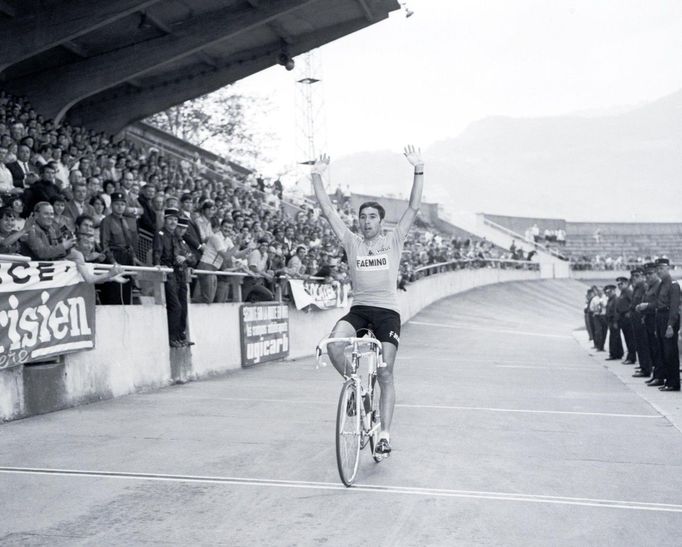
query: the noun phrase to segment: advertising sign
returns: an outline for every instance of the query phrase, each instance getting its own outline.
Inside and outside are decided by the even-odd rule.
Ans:
[[[243,368],[260,363],[285,358],[289,353],[289,336],[288,305],[279,303],[258,303],[254,304],[245,304],[240,307],[241,361]]]
[[[336,282],[330,283],[321,283],[313,281],[297,280],[291,279],[289,283],[296,308],[299,310],[311,305],[319,309],[327,309],[339,307],[346,307],[348,304],[349,285]]]
[[[27,362],[94,347],[95,333],[95,292],[93,286],[83,281],[74,263],[66,261],[50,262],[0,263],[0,369],[12,367]]]

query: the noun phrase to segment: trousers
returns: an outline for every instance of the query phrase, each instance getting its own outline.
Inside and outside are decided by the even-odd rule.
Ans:
[[[678,338],[680,325],[679,319],[673,327],[673,336],[669,338],[665,338],[668,322],[668,313],[656,313],[656,332],[662,364],[662,376],[668,386],[678,389],[680,388],[679,353]]]
[[[633,312],[630,318],[633,333],[635,342],[636,353],[641,371],[648,376],[651,375],[652,369],[653,367],[647,332],[643,317],[639,312]]]
[[[647,336],[651,359],[653,377],[657,379],[664,380],[665,378],[661,350],[656,334],[656,321],[655,314],[645,314],[644,319],[644,323],[646,328]]]
[[[168,275],[167,280],[164,285],[166,300],[166,308],[168,321],[169,337],[170,341],[179,341],[185,339],[186,335],[187,319],[187,300],[188,290],[186,281],[177,278],[175,272]]]
[[[619,359],[623,357],[623,350],[621,337],[619,328],[617,324],[614,319],[608,319],[609,345],[609,356],[613,358]]]
[[[593,327],[594,341],[596,349],[600,351],[604,351],[604,346],[606,339],[606,332],[607,327],[605,315],[598,315],[594,314],[593,317]]]
[[[618,326],[622,333],[625,340],[625,342],[627,353],[626,357],[628,361],[636,362],[637,358],[636,346],[632,324],[629,316],[626,316],[619,319]]]

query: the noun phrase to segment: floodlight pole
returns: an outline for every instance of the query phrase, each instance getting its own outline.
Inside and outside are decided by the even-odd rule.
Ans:
[[[299,165],[304,166],[312,165],[320,153],[325,150],[326,142],[324,115],[324,101],[321,74],[321,60],[317,50],[311,50],[298,58],[296,64],[296,84],[297,88],[296,101],[296,143],[299,156]],[[325,188],[329,189],[330,175],[328,170]],[[306,176],[309,174],[307,168],[303,166]]]

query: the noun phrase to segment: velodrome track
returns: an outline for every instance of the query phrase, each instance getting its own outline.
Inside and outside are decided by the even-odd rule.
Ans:
[[[398,396],[391,459],[377,465],[364,453],[357,488],[341,487],[335,465],[333,430],[339,379],[330,368],[316,369],[312,359],[265,365],[216,378],[0,425],[0,544],[5,545],[605,545],[679,545],[682,522],[682,433],[645,398],[647,391],[635,391],[576,341],[573,330],[581,326],[585,284],[567,280],[506,283],[477,289],[433,304],[404,326],[396,373]]]

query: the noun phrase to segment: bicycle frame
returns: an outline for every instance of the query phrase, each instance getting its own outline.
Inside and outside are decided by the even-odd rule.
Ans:
[[[351,346],[350,357],[351,372],[345,376],[353,381],[357,394],[362,395],[356,399],[357,410],[360,412],[362,428],[362,448],[366,445],[368,439],[377,432],[380,427],[380,423],[371,424],[369,415],[374,402],[375,378],[382,359],[383,352],[381,342],[373,337],[345,337],[341,338],[328,338],[321,340],[316,349],[316,354],[318,362],[329,344],[344,343]],[[367,380],[367,388],[363,383],[359,371],[361,356],[371,356],[368,363]],[[363,394],[369,396],[369,413],[365,407]],[[371,349],[361,352],[360,346],[368,343]]]

